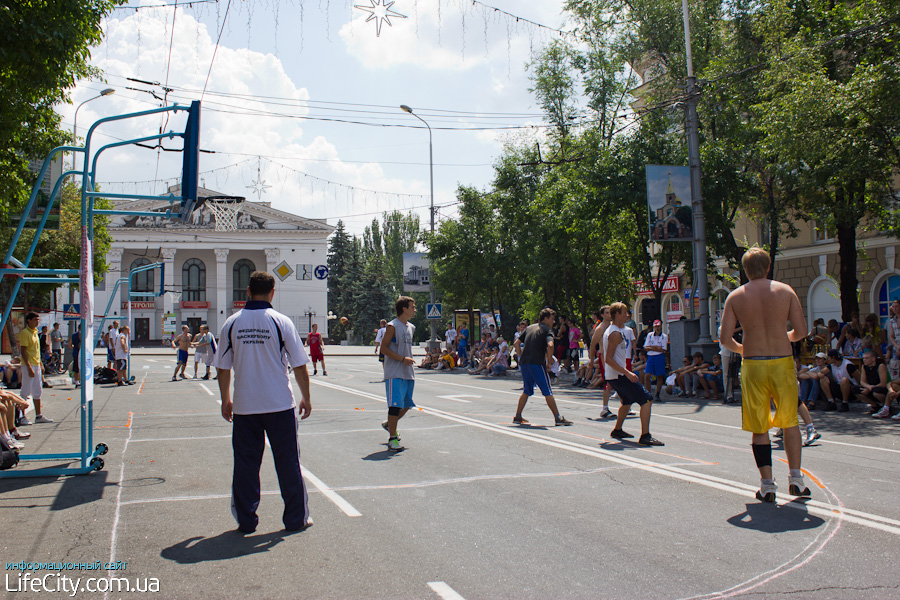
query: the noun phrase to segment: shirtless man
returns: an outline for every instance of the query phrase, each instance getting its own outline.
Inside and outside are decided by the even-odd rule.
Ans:
[[[177,362],[175,371],[171,381],[178,381],[179,369],[181,370],[180,377],[186,380],[185,370],[187,363],[189,350],[192,344],[192,337],[188,325],[182,325],[182,333],[175,337],[172,341],[172,347],[178,349],[177,354]]]
[[[605,376],[605,362],[602,351],[602,341],[605,333],[611,322],[609,306],[605,305],[600,309],[601,322],[595,326],[591,337],[589,349],[589,359],[592,361],[595,357],[598,358],[598,368],[600,376]],[[602,418],[615,418],[616,414],[609,410],[609,404],[611,393],[611,387],[607,384],[604,386],[602,410],[600,416]]]
[[[803,340],[807,334],[806,324],[797,295],[789,285],[767,279],[771,259],[765,250],[754,246],[743,255],[742,264],[749,282],[728,295],[722,319],[721,338],[728,349],[742,355],[741,389],[743,393],[742,428],[752,433],[752,448],[761,479],[761,488],[756,495],[760,501],[774,502],[777,487],[772,475],[772,453],[768,430],[772,427],[782,427],[784,434],[784,445],[789,467],[789,491],[793,496],[810,497],[810,492],[804,483],[801,467],[802,442],[797,413],[798,395],[796,371],[792,355],[791,343]],[[743,344],[733,339],[733,333],[738,320],[744,328]],[[776,406],[775,416],[771,417],[770,400]],[[794,327],[790,330],[785,329],[788,322]]]

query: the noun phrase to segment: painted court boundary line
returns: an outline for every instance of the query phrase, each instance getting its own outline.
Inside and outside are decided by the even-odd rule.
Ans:
[[[659,418],[686,422],[742,431],[741,427],[702,420],[654,413],[654,418]],[[816,440],[816,444],[829,445],[837,445],[891,453],[900,454],[900,450],[888,448],[875,447],[867,445],[850,443],[827,439]],[[500,390],[450,382],[441,381],[439,384],[496,393],[509,394],[519,396],[521,391]],[[571,404],[595,407],[597,406],[596,402],[588,402],[557,397],[557,403],[565,402]]]
[[[618,463],[656,474],[755,499],[756,488],[746,484],[673,466],[633,457],[622,457],[610,451],[592,447],[531,432],[519,431],[508,427],[450,413],[437,409],[419,406],[422,411],[435,416],[513,437]],[[807,511],[829,518],[838,516],[847,521],[900,536],[900,521],[877,515],[840,507],[814,500],[806,500],[796,504],[790,500],[778,500],[779,505]],[[362,397],[386,401],[381,397],[373,394],[334,384],[315,381],[313,383]]]
[[[465,600],[464,597],[451,588],[449,585],[442,581],[438,581],[436,582],[428,582],[428,586],[444,600]]]

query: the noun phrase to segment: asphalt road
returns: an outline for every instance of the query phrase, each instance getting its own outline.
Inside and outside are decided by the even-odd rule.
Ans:
[[[531,399],[525,414],[533,426],[521,428],[510,423],[522,382],[514,378],[485,378],[456,373],[417,372],[415,398],[420,407],[400,422],[404,452],[392,455],[386,452],[384,386],[375,357],[329,357],[328,376],[312,378],[313,415],[301,424],[302,461],[309,484],[313,527],[301,533],[283,532],[277,480],[268,452],[263,464],[259,530],[248,537],[235,532],[229,508],[231,469],[230,425],[220,417],[216,381],[171,381],[172,356],[136,356],[133,368],[137,386],[96,388],[94,441],[109,444],[104,470],[79,477],[0,479],[0,507],[5,518],[0,541],[3,562],[102,562],[101,571],[65,571],[72,578],[115,576],[151,592],[117,592],[122,582],[91,582],[91,589],[113,588],[107,593],[78,590],[79,598],[281,598],[428,599],[475,598],[696,599],[727,598],[894,599],[900,597],[896,560],[900,545],[900,423],[852,413],[814,413],[823,440],[804,450],[803,461],[814,496],[802,503],[787,495],[787,467],[781,447],[775,443],[775,473],[780,486],[778,505],[762,504],[753,498],[758,481],[747,434],[740,430],[740,407],[675,399],[654,406],[651,432],[667,445],[653,449],[609,439],[612,422],[598,420],[600,401],[596,392],[559,386],[556,399],[572,427],[555,427],[542,398]],[[32,426],[27,452],[66,452],[78,447],[77,394],[56,387],[44,394],[44,412],[58,422]],[[22,571],[4,565],[6,598],[45,598],[64,593],[30,589]],[[61,586],[55,570],[30,571],[51,586]],[[625,424],[628,431],[639,434],[636,416]],[[26,470],[45,463],[30,461],[16,468]]]

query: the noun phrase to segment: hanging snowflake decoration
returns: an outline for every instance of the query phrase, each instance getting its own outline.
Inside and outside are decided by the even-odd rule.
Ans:
[[[252,185],[246,187],[256,193],[260,202],[262,194],[266,192],[266,190],[272,186],[268,185],[265,180],[262,179],[261,174],[261,170],[260,161],[258,158],[258,172],[256,180],[251,181]]]
[[[376,36],[380,38],[380,34],[382,21],[386,22],[388,26],[392,26],[390,17],[403,18],[407,18],[406,16],[398,13],[391,8],[395,1],[384,2],[386,0],[370,0],[370,6],[353,5],[354,7],[370,13],[370,16],[365,20],[368,22],[374,19],[376,26]]]

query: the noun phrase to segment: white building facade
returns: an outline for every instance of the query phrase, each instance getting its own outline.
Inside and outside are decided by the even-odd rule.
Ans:
[[[272,307],[291,318],[302,335],[317,323],[323,336],[327,336],[327,238],[334,229],[323,221],[308,219],[274,209],[264,202],[245,202],[237,217],[238,230],[215,232],[215,215],[204,205],[185,223],[175,219],[128,216],[113,217],[108,228],[114,241],[107,255],[108,270],[105,279],[95,289],[94,313],[103,314],[108,305],[107,319],[128,320],[128,277],[135,267],[162,262],[162,269],[157,268],[131,276],[131,291],[155,294],[149,297],[132,297],[130,322],[133,338],[139,346],[170,339],[172,328],[179,332],[184,323],[196,334],[201,324],[207,324],[218,335],[227,317],[244,306],[249,276],[254,270],[268,271],[276,278],[276,291]],[[141,201],[122,201],[114,203],[116,209],[165,213],[171,206],[167,199]],[[210,190],[201,190],[199,196],[217,195]],[[120,286],[111,299],[115,282],[122,279]],[[158,296],[161,282],[166,293]]]

